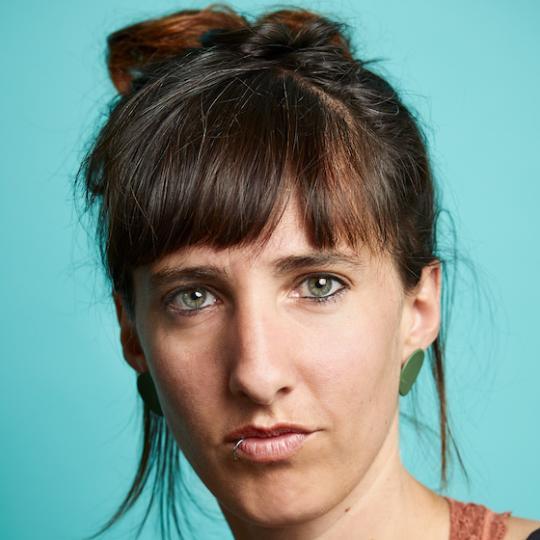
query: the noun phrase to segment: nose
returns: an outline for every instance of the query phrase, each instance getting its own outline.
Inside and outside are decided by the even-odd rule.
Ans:
[[[278,312],[276,305],[270,301],[264,301],[260,294],[254,293],[249,296],[245,294],[235,307],[229,377],[229,389],[235,396],[242,396],[257,404],[270,405],[279,397],[290,392],[294,386],[295,372],[292,356],[295,352],[289,340],[292,336],[286,331],[287,321]]]

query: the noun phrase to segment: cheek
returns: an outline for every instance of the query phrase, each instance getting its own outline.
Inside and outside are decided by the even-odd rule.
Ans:
[[[349,407],[369,402],[378,402],[397,390],[396,369],[398,362],[396,318],[374,311],[364,311],[353,314],[344,320],[337,321],[323,332],[315,333],[316,339],[307,340],[300,349],[303,353],[306,379],[317,380],[312,386],[319,389],[321,401],[329,406],[333,404],[343,404]]]
[[[216,403],[220,401],[223,393],[223,377],[221,373],[214,343],[197,341],[192,343],[185,337],[172,332],[168,333],[162,330],[155,330],[146,344],[145,351],[150,361],[162,407],[181,448],[189,454],[195,436],[203,439],[208,436],[204,429],[208,422],[208,417],[215,414]]]
[[[380,448],[387,435],[398,404],[399,353],[397,329],[397,319],[391,310],[374,310],[360,310],[330,330],[335,338],[321,336],[310,346],[310,365],[305,367],[305,375],[315,396],[316,403],[333,432],[331,456],[336,458],[333,470],[342,470],[339,460],[346,463],[349,471],[357,471],[368,466]]]

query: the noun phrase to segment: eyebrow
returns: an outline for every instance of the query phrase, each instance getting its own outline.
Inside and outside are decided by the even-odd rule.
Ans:
[[[292,255],[281,257],[271,262],[274,277],[280,277],[302,269],[317,267],[329,267],[335,265],[341,265],[355,271],[362,269],[366,265],[359,258],[339,252],[315,252],[299,255]],[[185,266],[179,265],[163,267],[150,275],[150,289],[156,289],[179,280],[205,280],[210,279],[225,283],[231,276],[226,269],[215,265],[199,265]]]

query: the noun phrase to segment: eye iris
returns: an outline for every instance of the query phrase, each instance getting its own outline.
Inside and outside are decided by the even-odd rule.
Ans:
[[[197,308],[204,304],[204,300],[206,299],[206,292],[200,289],[194,289],[194,290],[182,294],[182,301],[190,307]]]
[[[323,296],[327,294],[331,289],[331,279],[322,277],[315,278],[311,278],[308,283],[310,284],[314,283],[316,288],[312,289],[310,285],[309,287],[312,293],[314,291],[317,296]]]

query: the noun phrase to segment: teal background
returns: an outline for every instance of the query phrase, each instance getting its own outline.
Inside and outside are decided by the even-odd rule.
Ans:
[[[132,0],[19,1],[0,6],[1,53],[1,245],[0,288],[2,301],[0,355],[2,366],[0,393],[2,456],[0,464],[0,538],[5,539],[75,540],[95,531],[115,509],[130,485],[138,457],[140,412],[134,374],[121,357],[115,316],[103,283],[95,251],[78,219],[71,196],[71,183],[86,144],[113,93],[104,65],[105,36],[122,25],[176,9],[202,7],[206,3]],[[443,189],[445,206],[455,218],[461,260],[448,349],[448,393],[455,434],[471,479],[470,486],[456,468],[447,493],[459,499],[480,502],[498,511],[511,510],[518,516],[540,519],[540,353],[538,348],[540,291],[540,166],[539,162],[540,4],[534,0],[455,2],[349,0],[295,3],[349,21],[361,56],[385,58],[380,67],[422,117],[430,139],[435,173]],[[428,432],[418,437],[403,424],[403,455],[409,469],[429,485],[436,488],[438,447]],[[213,499],[191,471],[187,482],[209,510],[205,515],[185,499],[199,539],[231,538]],[[418,401],[424,419],[433,420],[433,386],[425,367],[417,383]],[[131,538],[145,507],[141,503],[103,538]],[[254,16],[266,8],[286,5],[254,1],[229,4]],[[155,519],[145,528],[144,539],[158,538]],[[474,264],[475,275],[468,270],[468,260]],[[405,412],[411,403],[402,397]]]

